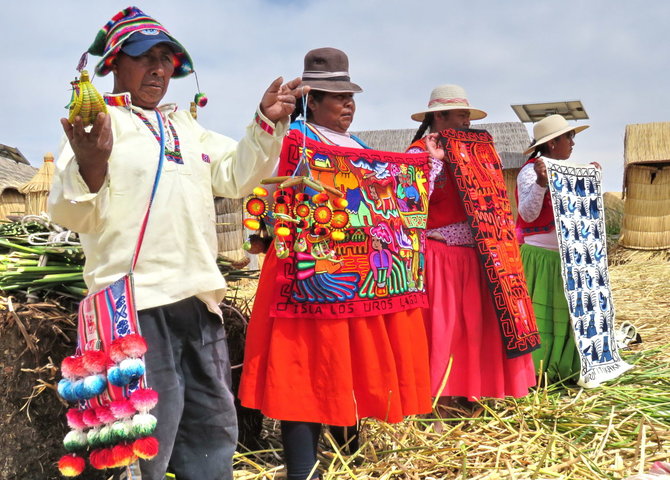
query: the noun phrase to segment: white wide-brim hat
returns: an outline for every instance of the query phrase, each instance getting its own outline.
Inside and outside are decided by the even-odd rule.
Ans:
[[[569,124],[565,118],[559,114],[554,114],[546,117],[534,124],[533,131],[533,136],[534,138],[529,147],[522,153],[525,155],[532,153],[536,147],[545,143],[552,139],[557,137],[565,133],[572,131],[576,134],[590,127],[588,125],[574,126]]]
[[[437,87],[432,90],[427,110],[415,113],[411,115],[412,119],[419,122],[423,122],[425,118],[426,113],[441,111],[463,109],[470,110],[470,120],[477,120],[485,118],[487,115],[486,111],[471,107],[468,101],[466,93],[464,89],[457,85],[444,84]]]

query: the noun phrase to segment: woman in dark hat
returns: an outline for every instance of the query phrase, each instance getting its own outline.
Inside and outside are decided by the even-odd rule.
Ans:
[[[282,435],[289,479],[319,478],[315,471],[317,446],[322,424],[345,427],[349,434],[360,419],[370,417],[397,423],[408,415],[426,413],[431,410],[428,369],[427,344],[420,310],[416,308],[389,314],[373,314],[364,317],[302,318],[270,316],[270,304],[277,274],[277,256],[271,250],[265,261],[252,316],[249,324],[240,396],[243,406],[260,409],[267,416],[281,420]],[[306,112],[306,118],[295,119],[290,128],[297,129],[311,139],[332,145],[356,148],[366,148],[363,142],[348,133],[355,111],[354,94],[363,90],[349,79],[347,55],[333,48],[320,48],[306,53],[302,85],[311,87],[308,96],[296,110]],[[342,429],[330,429],[341,445],[349,441],[349,450],[355,450],[356,435],[350,442],[346,435],[337,435]],[[356,199],[348,197],[350,206]]]

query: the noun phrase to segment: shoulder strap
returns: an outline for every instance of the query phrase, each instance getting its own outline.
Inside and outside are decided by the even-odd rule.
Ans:
[[[131,274],[136,265],[146,229],[151,208],[157,189],[162,170],[165,151],[165,138],[163,121],[160,113],[157,109],[155,112],[159,128],[160,140],[159,138],[160,149],[158,165],[151,193],[150,197],[142,223],[131,264],[130,270]]]

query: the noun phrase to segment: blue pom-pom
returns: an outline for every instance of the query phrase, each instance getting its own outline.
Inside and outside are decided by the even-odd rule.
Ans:
[[[143,361],[139,358],[127,358],[120,363],[119,367],[125,376],[131,381],[140,377],[145,373],[145,366]]]
[[[89,396],[86,398],[91,398],[99,395],[103,393],[106,387],[106,381],[104,376],[100,374],[91,375],[84,378],[84,385],[86,393]]]
[[[130,380],[124,373],[119,366],[112,366],[107,372],[107,378],[111,384],[116,386],[121,387],[125,386]]]
[[[70,380],[63,378],[58,382],[57,390],[59,394],[65,401],[69,402],[73,402],[77,400],[73,393],[72,388],[72,383]]]
[[[83,379],[79,379],[72,384],[72,392],[75,399],[80,400],[91,398],[87,394],[84,383]]]

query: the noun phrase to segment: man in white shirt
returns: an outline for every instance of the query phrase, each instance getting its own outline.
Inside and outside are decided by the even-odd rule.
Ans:
[[[236,416],[230,384],[230,366],[219,304],[225,294],[225,282],[216,265],[217,248],[213,196],[240,197],[248,194],[261,178],[272,175],[294,104],[299,78],[282,85],[282,78],[275,80],[265,92],[243,139],[239,142],[202,128],[187,111],[178,111],[175,105],[159,105],[172,78],[184,76],[193,71],[190,56],[162,25],[133,6],[116,14],[101,30],[88,52],[103,56],[95,71],[100,75],[114,72],[114,91],[106,114],[99,114],[88,132],[78,117],[71,125],[66,118],[61,120],[67,139],[58,158],[56,175],[49,201],[52,220],[79,233],[86,257],[85,279],[90,291],[98,291],[128,272],[153,186],[161,150],[157,112],[164,126],[164,163],[134,275],[136,299],[141,331],[149,346],[145,357],[147,383],[160,394],[157,407],[152,411],[158,421],[154,435],[160,442],[160,452],[153,460],[140,462],[143,480],[162,479],[169,465],[180,480],[232,479],[232,459],[237,437]]]

